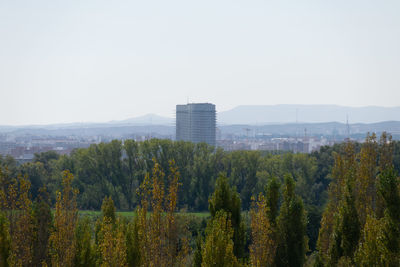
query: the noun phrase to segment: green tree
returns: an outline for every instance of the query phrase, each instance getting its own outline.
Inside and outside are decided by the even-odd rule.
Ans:
[[[275,249],[276,251],[275,228],[271,224],[269,220],[269,216],[268,209],[265,198],[260,192],[259,198],[253,203],[253,206],[250,212],[251,218],[251,238],[252,242],[250,246],[250,258],[252,266],[262,267],[265,266],[270,266],[274,263]]]
[[[140,259],[141,261],[140,252],[140,242],[138,230],[138,216],[135,216],[132,222],[129,223],[127,229],[126,237],[127,255],[127,262],[129,266],[134,266],[132,267],[141,266],[141,264]]]
[[[330,255],[329,264],[334,265],[338,263],[342,257],[344,257],[354,263],[354,253],[357,247],[359,241],[361,229],[360,222],[359,220],[351,185],[347,182],[347,188],[343,201],[339,205],[339,211],[336,217],[336,223],[334,227],[333,236],[334,241],[330,249]]]
[[[215,191],[211,197],[209,201],[209,209],[213,220],[217,213],[222,210],[226,212],[231,220],[234,231],[233,235],[234,249],[235,256],[239,258],[244,258],[245,234],[245,230],[241,215],[241,201],[239,195],[234,187],[231,188],[228,183],[228,179],[222,174],[217,178]]]
[[[0,267],[4,267],[9,266],[7,260],[8,259],[10,255],[11,239],[9,232],[9,223],[4,213],[1,210],[0,215]]]
[[[22,174],[27,176],[31,182],[31,186],[30,191],[32,195],[33,200],[34,199],[38,196],[40,188],[47,182],[47,178],[48,174],[47,170],[44,168],[44,164],[40,162],[30,162],[23,164],[20,168]]]
[[[355,266],[363,266],[367,267],[372,266],[397,266],[399,265],[389,265],[390,256],[384,244],[384,221],[381,219],[377,219],[369,215],[366,220],[366,221],[361,237],[361,241],[355,255]]]
[[[91,221],[89,217],[85,217],[80,219],[79,219],[76,227],[75,234],[75,246],[76,250],[74,262],[74,266],[80,266],[84,267],[86,266],[90,267],[92,266],[96,266],[96,256],[95,249],[94,245],[92,241],[92,236]]]
[[[355,197],[355,203],[358,214],[361,227],[363,227],[365,223],[366,219],[368,215],[373,213],[376,209],[376,185],[377,163],[377,148],[376,135],[374,134],[370,135],[368,134],[365,141],[362,146],[360,153],[358,155],[359,161],[360,161],[357,167],[357,171],[354,188]]]
[[[114,225],[116,218],[116,210],[113,200],[110,195],[109,197],[105,197],[102,203],[101,209],[103,218],[108,218]]]
[[[123,223],[120,218],[117,219],[114,226],[109,217],[104,217],[104,220],[102,222],[100,232],[101,230],[101,236],[103,237],[99,245],[100,254],[99,265],[107,267],[112,266],[118,267],[127,265],[127,253],[126,242]]]
[[[20,176],[19,174],[18,179],[13,179],[13,183],[9,188],[9,196],[11,199],[10,212],[9,210],[12,226],[10,223],[11,249],[11,253],[8,260],[10,265],[23,266],[29,266],[32,264],[33,254],[34,228],[32,213],[32,202],[29,196],[30,184],[27,177]]]
[[[62,184],[63,188],[63,192],[57,192],[57,199],[54,218],[54,229],[50,236],[50,251],[52,266],[72,266],[75,256],[75,229],[78,216],[78,212],[76,200],[78,191],[72,187],[73,175],[68,171],[64,171]]]
[[[384,222],[384,234],[383,243],[385,248],[388,252],[390,256],[388,260],[390,262],[389,266],[395,266],[400,264],[400,196],[399,179],[396,174],[393,167],[389,166],[387,169],[383,170],[379,176],[379,195],[383,198],[384,202],[386,208],[384,212],[384,216],[382,219]]]
[[[202,263],[202,250],[204,241],[202,236],[201,233],[199,233],[196,239],[196,247],[194,252],[193,261],[193,267],[201,267]]]
[[[317,245],[319,262],[327,262],[331,258],[330,251],[333,245],[332,243],[337,239],[332,237],[334,231],[337,215],[340,206],[343,202],[343,197],[346,190],[346,184],[354,185],[355,181],[355,176],[357,169],[355,149],[355,145],[349,141],[342,147],[343,151],[340,153],[334,153],[334,165],[332,169],[332,181],[329,186],[329,199],[322,216]]]
[[[126,183],[127,191],[128,193],[127,198],[129,205],[129,209],[133,209],[135,205],[139,203],[136,197],[135,191],[142,182],[145,176],[144,163],[143,159],[140,154],[139,147],[139,143],[133,140],[125,140],[123,147],[125,152],[127,156],[124,160],[124,164],[127,174],[126,173],[127,178]]]
[[[278,237],[278,244],[276,254],[276,260],[275,262],[277,266],[302,266],[305,261],[305,254],[307,250],[306,223],[307,224],[305,212],[302,201],[299,197],[295,195],[295,183],[293,179],[290,175],[286,175],[285,180],[283,196],[283,201],[277,221]]]
[[[213,266],[218,267],[229,267],[238,266],[238,262],[233,252],[234,245],[232,240],[233,234],[233,230],[231,225],[231,221],[228,214],[224,211],[220,209],[215,215],[214,219],[210,221],[206,231],[206,238],[202,253],[202,267],[209,267]]]
[[[154,160],[154,164],[152,178],[147,174],[140,188],[141,205],[137,208],[138,217],[136,225],[136,229],[133,237],[138,240],[139,251],[132,251],[131,256],[139,255],[140,259],[140,266],[168,266],[173,264],[184,265],[187,259],[188,249],[187,239],[184,234],[185,225],[178,227],[175,212],[177,201],[177,195],[180,175],[173,161],[169,162],[170,169],[168,179],[168,186],[166,191],[163,180],[165,175],[161,168],[161,165]],[[148,215],[148,210],[151,208],[152,213]],[[135,236],[137,231],[137,238]]]
[[[266,195],[266,200],[267,212],[269,220],[269,222],[273,225],[277,224],[276,223],[276,219],[278,215],[279,208],[280,190],[280,186],[279,182],[276,177],[272,177],[270,181],[268,183],[265,189]]]
[[[47,191],[45,187],[42,187],[39,191],[39,195],[34,205],[33,211],[33,215],[35,236],[33,247],[33,259],[32,266],[41,266],[44,261],[46,264],[50,265],[50,260],[48,254],[48,243],[52,228],[53,220],[49,201],[49,196]]]

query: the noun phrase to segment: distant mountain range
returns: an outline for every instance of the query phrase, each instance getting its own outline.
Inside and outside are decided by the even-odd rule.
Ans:
[[[125,124],[144,125],[171,125],[175,122],[173,118],[170,118],[161,116],[154,114],[145,114],[147,115],[141,116],[119,121],[112,121],[109,123],[116,124]]]
[[[0,125],[0,132],[7,132],[17,130],[25,130],[27,129],[40,130],[44,129],[49,130],[62,130],[75,129],[110,128],[131,126],[135,127],[154,126],[174,126],[175,120],[172,118],[164,117],[154,114],[148,114],[138,117],[131,118],[124,120],[116,120],[108,122],[100,123],[87,122],[71,123],[50,124],[46,125],[26,125],[16,126],[4,125]]]
[[[365,123],[374,123],[392,121],[400,121],[400,107],[380,107],[376,106],[358,107],[349,107],[332,105],[250,105],[248,106],[239,106],[227,111],[218,112],[217,117],[217,123],[219,126],[228,125],[273,125],[299,123],[315,123],[338,122],[346,124],[347,117],[350,124]],[[160,116],[155,114],[147,114],[143,116],[131,118],[125,120],[113,121],[102,123],[74,123],[43,125],[7,126],[0,126],[0,132],[6,132],[24,129],[48,129],[52,130],[59,129],[73,129],[121,127],[132,126],[138,127],[149,126],[174,126],[176,122],[174,118]]]
[[[400,121],[400,107],[380,107],[376,106],[358,107],[350,107],[334,105],[248,105],[244,106],[239,106],[227,111],[217,112],[217,123],[220,125],[233,125],[237,124],[254,125],[282,124],[293,123],[314,123],[335,122],[346,123],[348,118],[349,123],[374,123],[386,121]],[[111,124],[124,125],[174,125],[174,118],[163,117],[155,114],[148,114],[143,116],[120,121],[112,121]]]
[[[400,107],[380,107],[376,106],[358,107],[350,107],[334,105],[246,105],[236,107],[230,110],[217,113],[217,123],[220,125],[233,125],[237,124],[256,125],[281,124],[294,123],[314,123],[335,122],[346,123],[348,118],[349,123],[374,123],[386,121],[400,121]],[[174,118],[163,117],[155,114],[148,114],[143,116],[120,121],[109,122],[116,125],[174,125]]]
[[[250,106],[239,106],[227,111],[219,112],[217,118],[219,124],[226,124],[230,125],[235,124],[260,125],[283,123],[296,123],[294,122],[309,123],[336,122],[346,123],[347,118],[350,123],[374,123],[386,121],[400,121],[400,107],[380,107],[376,106],[358,107],[350,107],[334,105],[272,105],[268,106],[266,105],[258,106],[252,105]]]

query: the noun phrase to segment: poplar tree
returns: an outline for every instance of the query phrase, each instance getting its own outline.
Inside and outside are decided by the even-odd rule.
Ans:
[[[126,237],[127,255],[127,261],[128,265],[134,267],[141,266],[140,263],[140,246],[141,246],[139,238],[138,227],[138,216],[135,216],[132,222],[129,223],[127,227]]]
[[[353,263],[354,253],[357,247],[359,241],[360,235],[360,222],[359,220],[351,185],[347,183],[347,188],[344,199],[340,204],[339,211],[336,217],[336,223],[334,227],[333,237],[333,241],[332,245],[330,249],[330,254],[329,265],[333,266],[339,262],[342,257],[349,259],[351,263]]]
[[[100,266],[109,267],[114,266],[116,267],[127,266],[126,242],[123,227],[123,223],[120,218],[117,219],[114,225],[109,217],[104,217],[101,227],[102,239],[99,245],[100,255],[101,255],[100,262]]]
[[[33,266],[41,266],[44,262],[50,266],[49,250],[48,252],[49,239],[53,223],[53,217],[51,212],[49,196],[46,187],[39,188],[39,193],[38,198],[34,205],[33,212],[34,225],[35,237],[33,247]]]
[[[384,244],[384,221],[381,219],[377,219],[369,215],[366,220],[366,222],[361,236],[361,240],[355,256],[355,266],[363,266],[367,267],[372,266],[390,266],[388,261],[390,257],[387,250]]]
[[[152,176],[147,174],[140,188],[141,205],[137,209],[138,217],[134,229],[135,232],[131,234],[132,242],[135,238],[139,244],[139,249],[133,251],[129,253],[131,259],[139,257],[140,266],[165,266],[176,265],[180,266],[186,264],[189,251],[189,246],[184,231],[185,226],[181,228],[178,228],[175,212],[178,199],[177,197],[180,175],[174,161],[169,161],[170,170],[170,174],[168,178],[168,185],[167,190],[164,185],[164,173],[158,163],[154,160],[154,166]],[[148,216],[148,210],[151,208],[152,213]]]
[[[241,202],[240,197],[235,188],[229,186],[228,180],[226,176],[220,174],[216,182],[215,190],[213,194],[209,200],[209,208],[211,215],[212,219],[214,219],[217,213],[222,210],[226,212],[231,220],[232,226],[234,230],[233,236],[234,248],[234,253],[237,258],[244,258],[245,236],[245,230],[241,215]]]
[[[399,178],[396,174],[393,167],[390,167],[385,170],[379,175],[379,192],[384,201],[385,207],[384,216],[382,219],[384,222],[384,234],[383,243],[390,256],[389,263],[390,266],[400,266],[400,199]]]
[[[127,266],[127,253],[125,233],[124,224],[120,218],[116,218],[116,209],[113,201],[110,196],[104,198],[102,205],[102,217],[98,223],[99,230],[98,237],[98,249],[100,258],[98,260],[98,265],[103,266]]]
[[[198,233],[198,235],[196,239],[196,248],[194,252],[193,261],[193,267],[201,267],[202,261],[202,250],[204,242],[203,238],[201,233]]]
[[[215,217],[211,220],[210,220],[206,230],[206,238],[204,246],[202,252],[202,267],[232,267],[239,266],[237,259],[233,252],[234,242],[233,244],[232,238],[234,233],[229,216],[225,211],[221,210],[216,212]]]
[[[368,216],[367,221],[363,230],[362,237],[359,248],[356,255],[356,264],[359,266],[400,266],[400,195],[398,187],[399,181],[397,176],[394,171],[393,167],[389,164],[387,164],[385,169],[381,169],[381,173],[378,177],[378,189],[379,195],[382,200],[384,216],[379,218],[379,213],[376,218],[374,215]]]
[[[82,267],[89,266],[87,267],[96,266],[96,258],[95,247],[92,240],[92,232],[91,221],[89,217],[85,217],[78,220],[75,232],[75,238],[76,242],[75,245],[76,251],[74,261],[74,266],[80,266]]]
[[[251,238],[252,242],[250,246],[250,257],[251,265],[259,267],[267,266],[271,266],[273,263],[276,249],[275,230],[272,226],[270,222],[267,204],[264,196],[260,193],[258,199],[253,201],[252,209],[250,210],[251,222]]]
[[[8,206],[7,201],[7,181],[6,176],[3,171],[0,165],[0,267],[4,267],[8,266],[7,260],[10,253],[11,239],[9,231],[9,223],[6,212],[7,206]]]
[[[329,187],[329,202],[322,218],[318,242],[318,263],[327,262],[327,266],[347,264],[361,266],[398,266],[399,262],[400,232],[399,228],[400,212],[399,182],[394,170],[392,161],[393,153],[393,144],[390,137],[383,133],[377,145],[375,134],[367,135],[366,141],[362,146],[360,153],[356,154],[351,143],[347,143],[344,154],[335,156],[335,163],[332,173],[334,180]]]
[[[283,197],[283,201],[277,221],[278,237],[278,245],[277,247],[275,264],[278,266],[302,266],[305,261],[305,255],[308,249],[307,245],[306,226],[307,222],[305,212],[301,198],[295,195],[295,183],[293,179],[290,175],[286,175],[285,179]]]
[[[276,226],[276,219],[278,215],[279,210],[280,188],[281,185],[276,177],[272,177],[270,181],[268,183],[265,189],[266,196],[265,198],[267,210],[266,210],[269,221],[272,226]]]
[[[10,255],[11,239],[9,232],[9,223],[4,213],[1,210],[0,215],[0,267],[5,267],[9,266],[7,261]]]
[[[116,210],[113,199],[112,200],[111,196],[107,196],[109,197],[105,197],[102,203],[101,209],[102,213],[103,219],[108,218],[109,221],[113,224],[115,224],[116,220]]]
[[[358,154],[359,162],[357,168],[357,172],[354,186],[355,202],[358,213],[361,228],[365,223],[367,216],[375,212],[376,208],[376,198],[377,194],[376,189],[376,177],[378,168],[377,167],[377,148],[376,135],[374,134],[370,135],[368,134],[362,146],[360,153]]]
[[[328,262],[330,255],[330,250],[333,245],[334,238],[332,236],[336,222],[337,213],[339,212],[339,207],[343,198],[344,193],[346,189],[345,187],[346,183],[354,184],[355,176],[357,168],[356,161],[356,157],[353,143],[349,142],[345,145],[343,153],[334,154],[334,165],[332,169],[332,177],[333,179],[329,186],[328,192],[329,196],[329,200],[323,213],[319,233],[317,244],[318,254],[317,258],[320,263]]]
[[[10,254],[8,258],[8,264],[12,266],[32,266],[33,254],[34,228],[32,213],[32,202],[29,196],[30,183],[27,177],[19,175],[17,179],[12,179],[12,181],[9,185],[6,193],[8,201],[8,211],[9,231],[11,239]]]
[[[76,198],[77,198],[78,190],[72,188],[73,175],[67,170],[63,172],[63,179],[62,184],[63,188],[62,192],[58,191],[57,194],[56,206],[54,218],[54,230],[50,236],[50,250],[52,266],[72,266],[75,258],[75,229],[77,220],[78,212]]]

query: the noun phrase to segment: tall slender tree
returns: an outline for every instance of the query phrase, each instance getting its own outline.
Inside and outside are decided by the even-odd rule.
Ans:
[[[50,236],[50,250],[52,266],[72,266],[75,258],[75,229],[77,220],[78,212],[76,199],[77,197],[78,191],[72,187],[73,175],[68,171],[64,171],[62,184],[63,188],[62,192],[57,192],[57,198],[54,219],[54,230]]]
[[[278,266],[301,266],[304,264],[308,247],[307,245],[306,226],[307,222],[302,200],[299,197],[295,195],[295,183],[293,179],[290,175],[286,175],[285,179],[283,195],[283,201],[277,221],[278,231],[278,244],[276,252],[276,259],[275,264]]]
[[[355,181],[354,190],[356,205],[356,210],[357,208],[360,224],[360,226],[363,227],[365,223],[367,216],[375,212],[376,208],[376,194],[377,196],[376,188],[377,162],[377,148],[376,135],[374,134],[370,135],[368,134],[365,141],[362,146],[360,153],[358,154],[359,162],[357,168],[357,172]]]
[[[172,264],[183,265],[187,260],[187,255],[189,251],[187,239],[184,235],[183,230],[178,228],[175,212],[178,199],[177,197],[180,175],[174,161],[169,162],[170,167],[168,179],[168,186],[165,190],[164,179],[165,175],[160,165],[154,160],[154,164],[152,176],[147,175],[141,185],[140,190],[141,204],[138,208],[138,218],[135,225],[133,236],[139,243],[139,249],[128,254],[134,257],[139,257],[140,266],[168,266]],[[148,209],[151,208],[152,213],[148,216]]]
[[[332,238],[336,221],[336,214],[338,213],[338,209],[342,200],[346,189],[345,186],[348,182],[351,186],[354,184],[355,176],[357,168],[356,161],[355,148],[353,143],[349,142],[345,144],[344,151],[334,154],[334,165],[332,169],[332,177],[333,179],[329,186],[328,192],[329,196],[329,200],[323,213],[321,221],[321,225],[317,242],[318,256],[321,263],[329,261],[330,256],[330,250],[333,245],[334,238]]]
[[[8,261],[9,255],[10,257],[11,238],[9,232],[9,223],[5,215],[1,210],[0,215],[0,267],[5,267],[9,266]]]
[[[241,215],[241,201],[239,195],[234,187],[230,188],[227,177],[222,174],[221,173],[216,182],[216,187],[214,192],[209,201],[209,209],[213,220],[216,216],[217,212],[222,210],[226,212],[231,220],[234,231],[233,235],[234,249],[235,256],[238,258],[244,258],[245,234],[245,230]]]
[[[339,211],[336,217],[336,223],[334,227],[333,236],[334,240],[330,249],[330,255],[329,264],[333,266],[338,263],[341,259],[343,257],[349,260],[354,264],[353,260],[355,251],[357,247],[360,236],[360,224],[351,185],[347,183],[347,188],[344,199],[340,204]]]
[[[400,190],[399,186],[400,183],[399,178],[396,174],[393,167],[389,167],[380,173],[379,178],[379,192],[384,202],[386,208],[384,212],[384,216],[382,219],[384,222],[384,235],[383,242],[385,249],[389,252],[390,258],[388,261],[390,266],[400,266]]]
[[[250,212],[251,220],[251,238],[252,242],[250,246],[250,257],[251,265],[259,267],[268,266],[272,266],[274,259],[276,247],[275,232],[275,228],[271,225],[270,220],[270,216],[265,197],[260,193],[258,199],[253,201],[253,206]]]
[[[33,259],[32,266],[42,266],[43,262],[50,265],[50,260],[48,251],[49,239],[53,223],[53,219],[50,206],[50,202],[49,195],[45,186],[38,190],[39,192],[38,198],[34,204],[33,213],[34,226],[35,236],[33,247]]]
[[[75,249],[76,249],[74,261],[74,266],[79,267],[92,267],[96,266],[96,257],[95,248],[94,244],[92,240],[92,229],[91,225],[92,223],[89,217],[79,218],[76,228],[75,233]]]
[[[13,183],[11,186],[10,195],[11,193],[10,201],[16,203],[11,203],[11,207],[14,207],[14,210],[10,210],[11,221],[14,225],[10,225],[11,247],[11,253],[8,260],[10,265],[23,266],[28,266],[32,265],[33,253],[34,227],[32,213],[32,202],[29,196],[30,184],[28,178],[20,175]]]
[[[233,230],[231,225],[231,221],[228,214],[223,210],[219,210],[215,215],[214,219],[210,221],[206,231],[206,238],[202,253],[202,267],[215,267],[219,266],[230,267],[238,266],[238,262],[233,252],[234,245],[232,239],[234,230]]]
[[[265,188],[266,196],[265,198],[268,218],[270,223],[274,226],[276,225],[276,219],[278,215],[279,209],[280,189],[280,184],[277,178],[276,177],[272,177]]]

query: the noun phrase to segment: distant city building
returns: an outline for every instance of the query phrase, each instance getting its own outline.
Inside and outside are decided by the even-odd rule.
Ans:
[[[196,143],[204,142],[210,145],[215,146],[216,142],[216,109],[214,104],[206,103],[192,103],[185,105],[176,105],[176,140],[190,141]]]

